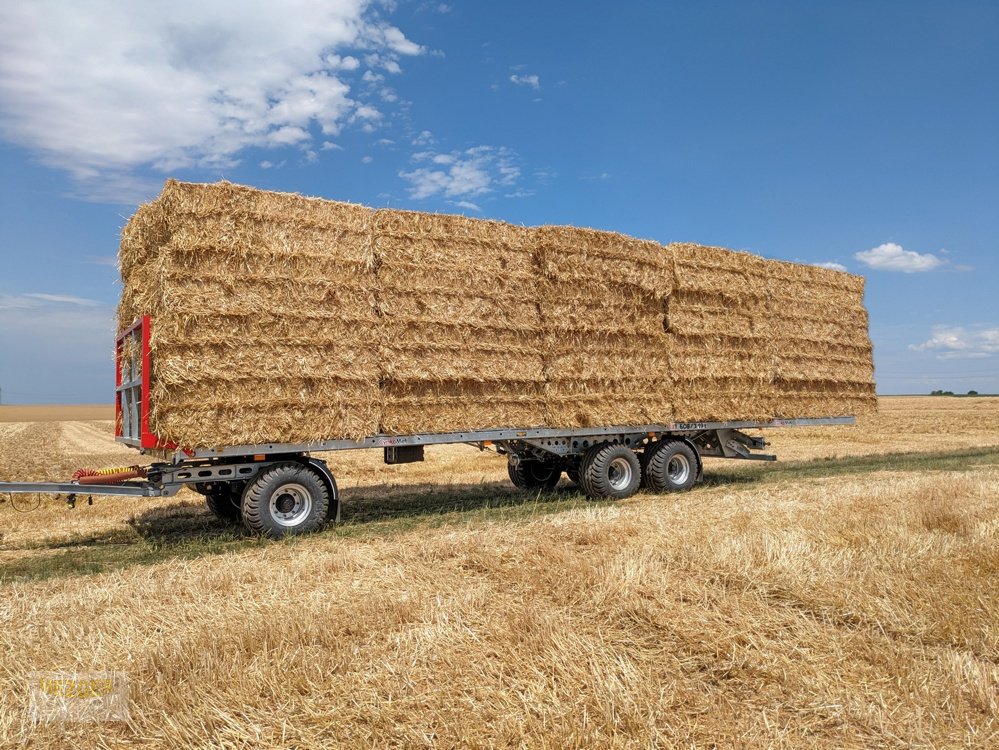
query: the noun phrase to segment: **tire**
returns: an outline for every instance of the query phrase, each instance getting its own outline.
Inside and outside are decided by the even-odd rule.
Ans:
[[[579,487],[581,479],[580,476],[579,464],[574,464],[565,469],[565,472],[568,479],[574,486]]]
[[[218,519],[230,524],[239,522],[241,518],[241,498],[245,483],[241,482],[233,483],[210,483],[204,494],[208,508]]]
[[[646,446],[638,455],[642,473],[640,485],[642,489],[649,489],[648,478],[648,471],[647,469],[648,461],[654,447],[658,443],[654,443]]]
[[[551,490],[557,485],[561,477],[561,469],[552,462],[548,462],[535,459],[524,459],[516,463],[508,461],[508,475],[515,486],[522,489],[532,489]]]
[[[608,443],[601,443],[592,447],[584,454],[580,468],[580,484],[585,494],[594,499],[622,499],[632,496],[638,489],[641,482],[641,466],[638,456],[630,449],[624,445]]]
[[[244,491],[242,499],[242,517],[245,524],[250,530],[265,536],[276,537],[309,533],[321,527],[327,519],[330,500],[328,488],[319,473],[308,467],[298,463],[289,462],[275,465],[265,470],[249,483]]]
[[[659,441],[650,451],[646,467],[646,483],[649,489],[656,492],[678,492],[690,490],[696,482],[698,471],[698,460],[696,452],[683,440],[667,440]]]

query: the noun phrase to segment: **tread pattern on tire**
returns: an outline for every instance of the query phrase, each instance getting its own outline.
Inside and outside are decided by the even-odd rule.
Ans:
[[[556,486],[561,477],[561,471],[553,464],[531,459],[526,459],[516,463],[508,462],[508,475],[515,486],[522,489],[537,489],[550,490]],[[540,477],[535,471],[543,469],[550,470],[550,474]]]
[[[329,505],[329,491],[321,476],[308,467],[297,463],[281,463],[267,469],[248,483],[243,495],[242,517],[245,524],[250,530],[266,536],[294,535],[308,533],[317,529],[327,520]],[[294,527],[282,527],[275,523],[269,523],[269,512],[270,498],[276,489],[286,482],[293,482],[307,486],[312,496],[313,506],[310,519]]]
[[[695,451],[684,440],[666,439],[656,444],[651,450],[648,457],[646,470],[647,476],[646,482],[649,489],[655,492],[680,492],[690,490],[696,482],[698,461]],[[667,473],[667,466],[670,459],[679,452],[689,460],[690,477],[683,485],[677,485],[670,480]]]
[[[612,443],[599,443],[589,448],[584,455],[580,465],[580,485],[586,495],[592,498],[624,499],[634,494],[639,488],[641,481],[641,465],[637,455],[628,446]],[[611,462],[617,457],[626,457],[632,465],[635,477],[630,486],[622,490],[616,490],[610,486],[608,469]]]
[[[204,495],[207,506],[214,516],[227,523],[238,523],[241,519],[241,510],[238,500],[239,495],[234,492],[232,488],[227,485],[220,485]]]

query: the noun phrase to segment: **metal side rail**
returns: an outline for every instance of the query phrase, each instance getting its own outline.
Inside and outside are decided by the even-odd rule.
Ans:
[[[844,425],[855,425],[855,417],[845,417],[778,419],[767,421],[697,422],[679,422],[651,425],[636,425],[564,429],[540,427],[516,429],[495,429],[458,432],[399,435],[373,435],[357,440],[333,440],[304,443],[269,443],[183,450],[144,449],[144,453],[161,456],[177,464],[193,459],[211,459],[262,454],[271,455],[406,446],[467,443],[474,444],[531,440],[604,437],[626,434],[673,434],[690,435],[708,431]]]

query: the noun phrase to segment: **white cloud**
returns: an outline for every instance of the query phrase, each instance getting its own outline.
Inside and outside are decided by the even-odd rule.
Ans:
[[[847,267],[842,264],[835,262],[822,262],[820,263],[815,263],[814,265],[821,268],[842,272],[847,272]]]
[[[478,205],[470,201],[462,200],[454,203],[455,206],[461,208],[468,210],[479,212],[482,210]]]
[[[78,180],[98,184],[109,174],[127,174],[142,166],[167,171],[188,167],[223,167],[237,163],[239,152],[249,147],[308,147],[316,130],[333,137],[350,121],[369,121],[364,104],[352,90],[344,74],[361,67],[358,58],[340,53],[350,49],[365,50],[383,70],[399,71],[399,56],[420,54],[425,50],[379,17],[368,0],[291,0],[250,4],[211,0],[177,0],[171,3],[136,3],[123,0],[83,0],[71,3],[0,3],[0,133],[7,140],[36,152],[47,165],[70,171]]]
[[[46,293],[33,293],[11,294],[0,293],[0,310],[25,310],[56,306],[94,307],[100,305],[99,301],[91,299],[67,295]]]
[[[490,192],[497,186],[509,187],[515,184],[520,175],[520,169],[515,165],[516,155],[510,149],[485,146],[478,146],[467,150],[442,153],[423,151],[413,154],[412,161],[419,163],[428,163],[409,172],[402,171],[398,174],[410,183],[409,193],[411,198],[419,200],[441,194],[447,198],[469,198]]]
[[[922,344],[909,345],[909,350],[935,352],[938,359],[976,358],[988,357],[999,354],[999,327],[992,328],[969,329],[962,326],[953,326],[939,325],[933,327],[931,338]]]
[[[510,198],[525,198],[534,196],[536,193],[536,191],[532,189],[519,188],[507,194],[503,197]]]
[[[872,249],[855,253],[854,257],[861,262],[870,267],[878,270],[899,271],[907,273],[922,272],[933,270],[948,262],[930,253],[919,253],[907,250],[895,243],[885,243]]]
[[[540,90],[540,80],[538,75],[530,74],[532,75],[522,75],[514,74],[509,77],[509,80],[515,84],[529,86],[535,90]]]
[[[411,142],[413,146],[425,146],[434,144],[436,141],[431,131],[427,130],[423,130],[416,136],[415,136]]]
[[[373,163],[374,159],[371,155],[367,155],[361,158],[361,162],[364,164],[368,164]]]

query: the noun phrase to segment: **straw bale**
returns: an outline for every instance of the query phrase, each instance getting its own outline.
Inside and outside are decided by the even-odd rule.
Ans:
[[[535,265],[529,230],[504,223],[406,211],[380,210],[375,212],[373,236],[380,317],[377,330],[380,352],[382,387],[381,430],[391,433],[446,431],[456,429],[543,424],[544,415],[540,317],[535,298]]]
[[[753,377],[714,375],[709,377],[693,379],[672,379],[672,387],[676,395],[674,401],[674,415],[676,420],[688,422],[742,420],[767,420],[773,418],[774,389],[770,383]]]
[[[546,386],[547,423],[551,425],[579,427],[659,424],[673,420],[673,406],[670,391],[663,387],[663,378],[640,376],[610,381],[569,379],[549,382]]]
[[[668,361],[664,321],[664,298],[670,294],[671,276],[667,254],[659,244],[609,232],[548,225],[536,230],[534,241],[539,264],[538,301],[545,331],[545,375],[548,424],[561,427],[632,424],[668,421],[672,415],[671,400],[663,379]]]
[[[662,246],[652,241],[640,240],[611,232],[562,226],[542,226],[534,231],[535,250],[540,273],[548,279],[570,283],[583,282],[602,287],[606,295],[628,294],[629,287],[649,292],[656,296],[667,294],[669,289],[669,274]]]
[[[666,249],[673,265],[674,282],[678,291],[685,292],[682,299],[696,301],[699,297],[719,303],[735,303],[748,311],[756,310],[762,307],[765,315],[769,292],[768,283],[769,261],[748,253],[690,243],[671,243]]]

